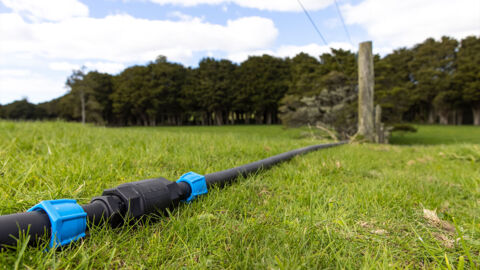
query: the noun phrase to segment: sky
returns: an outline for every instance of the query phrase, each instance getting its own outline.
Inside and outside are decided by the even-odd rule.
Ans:
[[[410,47],[430,37],[437,39],[444,35],[460,39],[470,35],[480,36],[480,0],[336,0],[300,0],[320,31],[326,43],[319,36],[304,13],[298,0],[0,0],[0,104],[6,104],[19,99],[25,98],[34,103],[45,102],[68,93],[65,83],[67,77],[75,70],[85,65],[87,71],[95,70],[116,75],[128,66],[146,64],[162,54],[170,61],[193,67],[204,57],[224,58],[240,63],[252,55],[268,54],[280,57],[292,57],[302,51],[316,57],[334,47],[356,51],[359,43],[368,40],[373,42],[374,53],[384,55],[402,47]],[[342,26],[342,17],[347,30]]]

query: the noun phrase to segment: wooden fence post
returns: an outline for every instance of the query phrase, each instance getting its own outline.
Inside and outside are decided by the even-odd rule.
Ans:
[[[363,136],[367,141],[375,142],[374,110],[374,73],[372,49],[372,41],[359,43],[358,62],[358,77],[359,81],[358,108],[358,134]]]
[[[384,135],[385,137],[384,125],[381,121],[381,117],[382,111],[381,107],[378,103],[375,108],[375,142],[378,143],[384,143],[385,141]]]

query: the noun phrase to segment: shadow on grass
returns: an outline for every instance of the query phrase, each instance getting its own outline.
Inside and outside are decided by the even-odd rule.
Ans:
[[[475,144],[480,144],[480,126],[454,126],[432,125],[414,125],[419,130],[415,133],[395,132],[391,135],[390,143],[394,145],[429,145],[452,144],[470,143]]]

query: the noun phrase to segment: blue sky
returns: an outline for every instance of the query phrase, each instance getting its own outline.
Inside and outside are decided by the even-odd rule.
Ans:
[[[202,57],[226,58],[236,62],[244,61],[248,56],[266,53],[280,57],[291,57],[302,51],[316,57],[332,47],[355,51],[358,43],[367,40],[373,40],[374,52],[384,55],[396,48],[414,45],[429,37],[440,38],[443,34],[458,38],[480,34],[480,0],[337,0],[353,42],[348,39],[333,0],[301,0],[329,44],[324,44],[313,28],[296,0],[64,0],[0,0],[0,104],[5,104],[24,97],[35,103],[47,101],[65,94],[68,90],[63,84],[73,70],[85,65],[87,69],[116,74],[126,67],[136,64],[144,64],[161,54],[170,60],[194,67]]]
[[[91,8],[90,16],[100,18],[117,13],[127,13],[136,17],[150,19],[171,20],[175,18],[174,13],[179,12],[196,17],[203,17],[207,21],[211,23],[224,25],[229,20],[234,20],[238,18],[250,16],[257,16],[271,19],[280,32],[278,37],[273,45],[278,46],[285,44],[299,44],[320,43],[321,41],[303,12],[279,12],[242,7],[234,4],[210,5],[204,4],[191,7],[182,7],[171,5],[159,5],[152,2],[144,1],[139,2],[129,1],[82,1]],[[327,41],[333,41],[348,42],[348,39],[342,27],[335,5],[330,5],[324,9],[308,11],[321,30]],[[357,25],[350,25],[348,30],[359,40],[365,37],[365,31]],[[353,4],[361,1],[348,1]],[[292,0],[295,5],[297,0]],[[342,0],[338,1],[342,4]]]

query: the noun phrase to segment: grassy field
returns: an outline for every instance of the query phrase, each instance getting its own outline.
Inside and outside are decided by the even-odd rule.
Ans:
[[[323,268],[461,268],[462,262],[467,269],[479,268],[480,261],[480,128],[421,126],[416,134],[395,134],[392,140],[396,145],[352,144],[308,154],[237,182],[221,190],[214,190],[190,204],[180,206],[171,215],[158,221],[113,229],[106,227],[91,228],[89,237],[63,249],[46,252],[40,247],[19,248],[0,253],[0,265],[5,268],[59,269],[108,268],[146,269],[167,268],[315,269]],[[158,128],[104,128],[68,123],[17,123],[0,121],[0,215],[24,211],[41,200],[64,198],[74,198],[85,204],[92,197],[101,194],[102,190],[126,182],[161,176],[175,181],[183,172],[193,171],[204,174],[243,164],[296,148],[322,142],[301,130],[284,130],[279,126],[174,127]]]
[[[399,132],[395,133],[391,140],[391,144],[408,145],[430,145],[453,144],[463,144],[467,143],[474,144],[480,144],[480,127],[470,126],[417,126],[420,130],[420,132],[412,133],[405,133]]]

